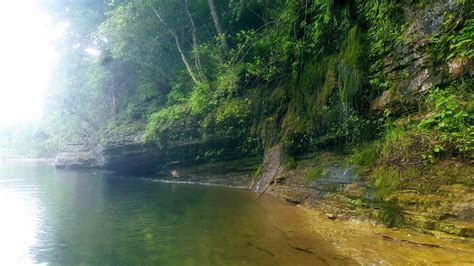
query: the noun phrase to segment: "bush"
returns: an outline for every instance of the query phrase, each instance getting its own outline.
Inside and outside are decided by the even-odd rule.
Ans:
[[[464,83],[459,86],[453,85],[445,89],[436,88],[430,91],[427,99],[428,111],[430,111],[430,115],[418,124],[418,128],[431,130],[438,132],[437,139],[440,143],[432,148],[436,154],[444,153],[450,155],[454,155],[458,154],[465,157],[473,158],[474,146],[474,126],[473,124],[474,116],[472,103],[474,99],[473,93],[463,92]]]

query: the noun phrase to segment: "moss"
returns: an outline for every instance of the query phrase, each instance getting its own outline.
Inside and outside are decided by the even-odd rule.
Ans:
[[[350,202],[350,204],[354,206],[355,207],[362,207],[364,204],[362,200],[363,199],[351,199]]]
[[[352,98],[367,84],[367,79],[366,81],[367,74],[365,70],[365,52],[366,48],[364,45],[364,36],[361,30],[357,27],[354,27],[349,30],[346,40],[342,44],[342,48],[340,54],[340,62],[338,72],[338,80],[340,92],[339,93],[341,102],[343,106],[349,106],[352,100],[356,100]]]
[[[306,173],[305,177],[307,180],[311,180],[311,181],[322,178],[323,176],[323,170],[321,166],[315,166],[315,167],[311,169]]]
[[[402,209],[394,202],[392,201],[388,201],[386,202],[382,202],[380,205],[381,208],[377,215],[377,218],[388,227],[400,227],[406,224]]]
[[[441,231],[446,233],[464,237],[473,237],[474,235],[474,229],[462,226],[461,226],[447,222],[437,222],[439,223],[435,223],[434,228],[436,230]]]
[[[261,164],[256,170],[252,176],[252,180],[257,180],[262,174],[263,172]]]
[[[377,140],[361,144],[354,149],[348,159],[349,163],[359,166],[363,172],[367,171],[373,168],[377,165],[395,165],[397,166],[423,163],[423,155],[430,152],[434,137],[429,131],[421,131],[416,128],[407,126],[390,126],[384,133],[382,137]]]
[[[360,172],[365,172],[373,168],[375,165],[379,156],[380,145],[379,141],[372,141],[374,142],[365,143],[361,144],[352,151],[351,155],[347,158],[347,162],[358,167]]]
[[[357,27],[352,27],[347,33],[337,53],[314,58],[305,63],[298,81],[290,87],[288,108],[282,123],[283,135],[287,135],[287,139],[294,139],[293,142],[302,142],[296,138],[312,138],[314,142],[309,145],[323,144],[331,146],[345,140],[352,133],[347,130],[347,121],[354,113],[354,106],[367,106],[366,98],[359,96],[367,86],[367,68],[365,56],[366,47],[365,34]],[[361,121],[357,121],[359,126]]]
[[[337,88],[337,73],[338,57],[336,56],[330,56],[326,58],[326,62],[327,68],[323,85],[318,93],[316,103],[318,107],[323,107],[324,106],[328,104],[328,101],[335,88]],[[316,112],[322,112],[321,108]]]
[[[402,182],[401,177],[400,169],[393,167],[384,167],[382,168],[378,168],[374,170],[374,176],[375,194],[377,198],[382,199],[397,191],[400,187]]]
[[[283,161],[283,165],[286,170],[291,170],[296,169],[297,165],[297,162],[295,156],[285,155]]]

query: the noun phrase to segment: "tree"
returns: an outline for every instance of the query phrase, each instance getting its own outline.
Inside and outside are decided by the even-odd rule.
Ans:
[[[214,0],[208,0],[208,4],[215,28],[216,31],[218,35],[218,38],[221,40],[222,44],[224,50],[227,51],[229,48],[227,41],[226,33],[224,31],[222,27],[218,13],[215,5]]]

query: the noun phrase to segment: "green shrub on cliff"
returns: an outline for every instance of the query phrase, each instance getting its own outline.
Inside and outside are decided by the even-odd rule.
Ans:
[[[434,152],[438,154],[444,153],[451,155],[458,155],[473,158],[474,148],[474,98],[472,91],[473,80],[472,79],[458,84],[454,84],[447,88],[443,89],[439,88],[435,88],[430,91],[427,100],[429,115],[418,124],[418,128],[435,130],[436,134],[439,143],[434,146]]]
[[[457,57],[470,59],[474,58],[474,19],[467,19],[459,30],[458,28],[461,21],[459,17],[453,14],[445,14],[444,28],[444,32],[431,37],[432,44],[431,51],[437,61],[445,61]]]

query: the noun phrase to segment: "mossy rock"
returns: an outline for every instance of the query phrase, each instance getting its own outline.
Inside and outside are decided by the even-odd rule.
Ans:
[[[308,180],[313,181],[319,179],[323,177],[323,170],[321,166],[315,166],[306,173],[305,178]]]
[[[465,237],[474,237],[474,223],[470,222],[441,221],[442,222],[437,222],[434,227],[435,229],[436,230],[455,235]]]
[[[404,214],[406,224],[421,230],[434,230],[435,228],[435,224],[436,220],[431,217],[427,217],[427,216],[416,213],[405,212],[405,216]]]
[[[400,227],[405,225],[406,223],[405,217],[404,217],[402,208],[395,202],[391,201],[385,201],[387,202],[382,202],[379,204],[380,208],[379,212],[377,214],[377,218],[389,228],[394,227]]]

